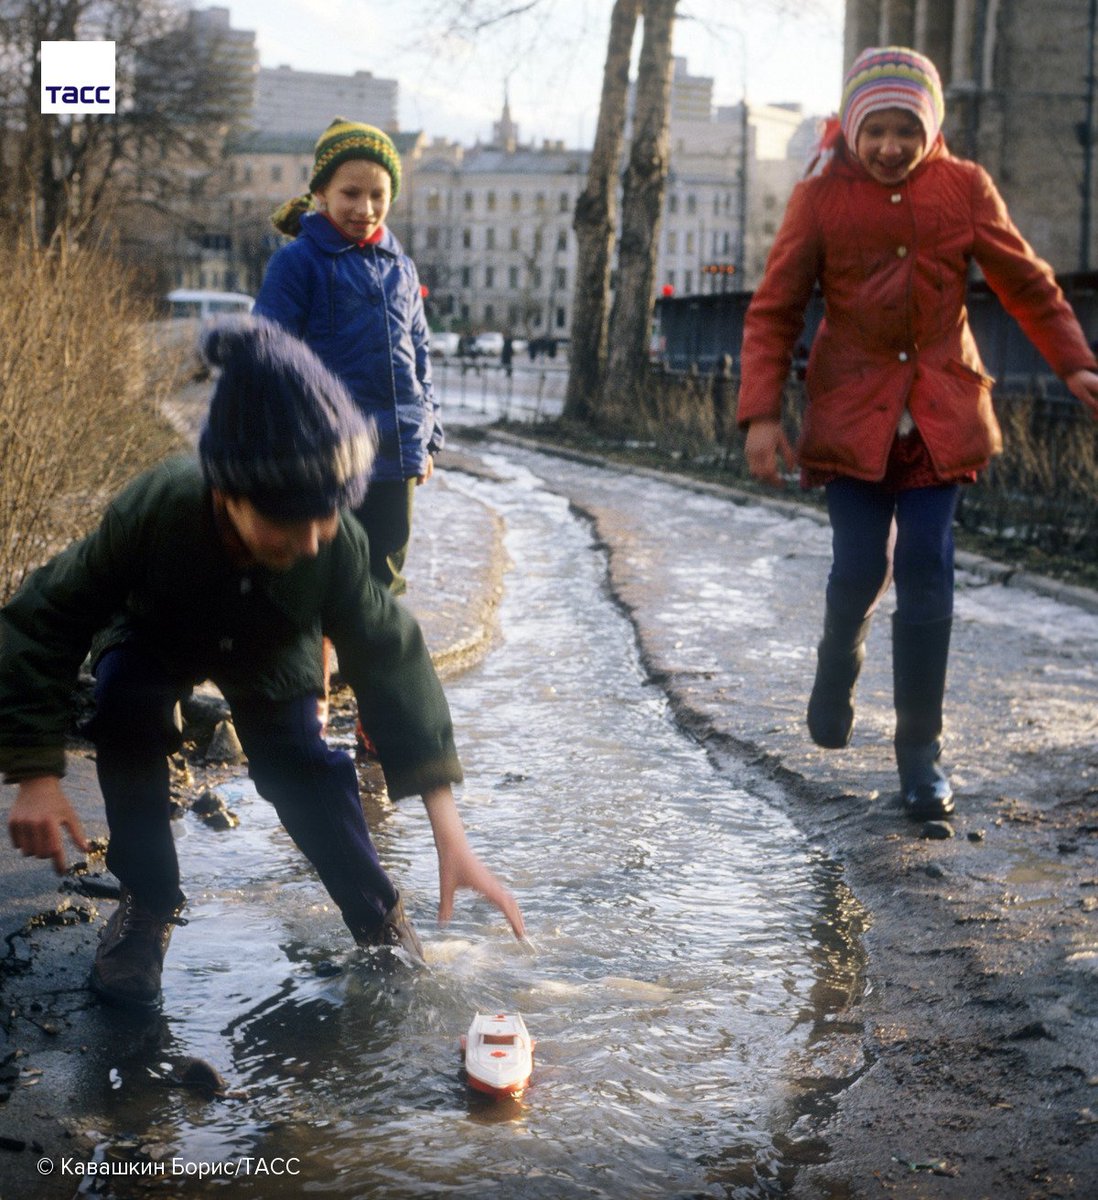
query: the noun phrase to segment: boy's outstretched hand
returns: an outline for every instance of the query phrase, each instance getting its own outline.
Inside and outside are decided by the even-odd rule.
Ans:
[[[87,851],[87,844],[82,826],[56,776],[42,776],[20,782],[9,816],[9,829],[12,845],[25,856],[51,859],[57,873],[62,874],[67,869],[61,834],[62,827],[66,829],[75,846],[82,851]]]
[[[431,823],[439,861],[440,900],[438,914],[439,923],[444,924],[452,916],[456,891],[465,888],[477,891],[496,906],[506,917],[516,937],[523,938],[525,930],[522,914],[515,897],[480,860],[469,845],[450,787],[445,786],[424,794],[423,799]]]
[[[785,486],[778,469],[778,459],[779,453],[790,471],[795,467],[795,456],[779,420],[760,418],[750,421],[746,437],[745,456],[750,474],[760,481],[776,487]]]
[[[1098,373],[1087,369],[1075,372],[1066,378],[1065,382],[1071,392],[1084,405],[1093,419],[1098,419]]]

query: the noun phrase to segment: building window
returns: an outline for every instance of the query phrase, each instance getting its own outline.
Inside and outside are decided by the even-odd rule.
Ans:
[[[307,164],[303,164],[300,169],[299,173],[301,182],[307,184],[309,181],[311,174],[311,167]]]
[[[694,215],[697,209],[696,196],[693,194],[688,194],[686,200],[686,210],[688,215]]]
[[[518,305],[513,304],[508,306],[508,323],[511,328],[517,327],[521,319],[521,311]]]
[[[730,247],[731,240],[729,232],[725,231],[723,235],[723,253],[727,256],[730,252],[731,245]],[[771,224],[771,230],[773,227]]]
[[[688,294],[692,293],[694,284],[693,283],[693,272],[690,270],[686,270],[684,274],[684,291]]]
[[[667,283],[671,288],[675,288],[676,279],[675,272],[673,269],[666,272],[666,279]]]
[[[436,227],[428,227],[426,234],[426,245],[427,249],[438,250],[440,243],[440,230]]]
[[[539,228],[534,231],[533,248],[535,254],[541,254],[543,247],[543,231]]]
[[[486,266],[484,271],[485,287],[490,288],[494,287],[494,266]]]
[[[558,329],[562,329],[567,327],[567,315],[565,307],[559,305],[556,311],[556,324]]]
[[[512,213],[518,213],[521,209],[521,194],[518,192],[511,192],[510,205]]]
[[[668,212],[674,214],[678,212],[678,198],[676,194],[672,193],[668,196],[667,203]]]
[[[714,192],[713,203],[713,217],[719,216],[720,208],[720,197]]]
[[[490,325],[494,323],[494,308],[493,304],[489,303],[484,306],[484,320],[485,324]]]
[[[496,209],[496,195],[494,191],[489,191],[486,196],[486,208],[488,212],[494,212]]]
[[[510,248],[512,251],[516,251],[520,249],[520,231],[518,227],[512,227],[510,231]]]
[[[472,229],[467,227],[462,229],[462,247],[468,249],[472,248],[473,242]]]
[[[496,231],[494,227],[488,227],[485,232],[485,245],[487,250],[495,250],[496,244],[495,235]]]
[[[464,211],[469,212],[473,211],[474,203],[473,192],[468,191],[464,193],[463,200],[463,205]]]
[[[559,197],[559,211],[562,213],[566,213],[570,211],[570,197],[568,193],[562,192]]]
[[[695,252],[695,235],[693,231],[688,231],[685,236],[685,252],[688,256]]]
[[[470,306],[466,303],[461,303],[460,310],[461,320],[466,323],[469,321],[470,315]]]
[[[519,269],[515,265],[508,268],[508,285],[511,290],[516,290],[520,287],[519,280]]]
[[[270,178],[272,183],[278,183],[282,181],[283,175],[283,169],[281,164],[273,164],[270,169]]]
[[[565,268],[561,267],[556,269],[556,288],[563,290],[567,288],[567,272]]]
[[[531,284],[534,290],[542,288],[543,278],[541,267],[533,267],[531,270]]]
[[[559,252],[563,252],[567,251],[567,245],[568,235],[567,230],[558,230],[557,249]]]
[[[535,211],[538,213],[544,213],[546,209],[546,198],[544,193],[540,192],[535,195]]]
[[[468,265],[461,268],[461,286],[468,289],[471,285],[471,269]]]
[[[667,252],[671,255],[677,254],[678,250],[678,242],[677,231],[672,230],[667,233]]]
[[[436,189],[428,193],[426,204],[426,212],[434,214],[441,212],[441,198],[440,194]]]

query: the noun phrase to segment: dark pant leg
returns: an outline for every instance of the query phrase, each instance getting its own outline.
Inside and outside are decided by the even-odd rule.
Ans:
[[[168,755],[179,750],[182,738],[174,719],[174,707],[190,687],[169,677],[152,658],[131,643],[107,651],[96,665],[96,711],[85,730],[97,747],[96,764],[110,835],[106,861],[110,870],[141,902],[159,913],[175,909],[184,899],[179,887],[179,870],[170,823]]]
[[[871,613],[889,584],[892,566],[895,495],[875,484],[843,477],[829,483],[825,488],[832,533],[833,560],[826,591],[826,603],[829,611],[848,623],[860,621]]]
[[[954,585],[954,551],[953,522],[961,488],[955,484],[905,490],[897,494],[897,535],[894,567],[898,619],[907,624],[923,624],[952,617]]]
[[[353,934],[375,932],[399,895],[381,866],[362,812],[356,770],[348,754],[329,747],[320,735],[315,696],[309,695],[284,703],[259,700],[230,699],[236,729],[249,763],[249,772],[260,795],[273,804],[284,827],[314,867]]]
[[[412,479],[405,481],[387,481],[371,483],[365,501],[353,512],[366,531],[369,543],[371,574],[394,595],[402,595],[406,590],[407,585],[402,573],[410,542],[416,480]]]

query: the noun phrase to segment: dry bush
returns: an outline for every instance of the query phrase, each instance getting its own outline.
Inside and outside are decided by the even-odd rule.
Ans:
[[[0,294],[0,559],[0,601],[12,593],[26,573],[93,525],[106,501],[124,481],[180,444],[162,415],[161,403],[174,381],[175,363],[166,361],[153,342],[148,310],[131,297],[125,272],[106,255],[58,241],[47,249],[23,242],[0,245],[0,265],[6,285]]]
[[[976,486],[966,490],[960,516],[962,526],[992,539],[1036,546],[1047,554],[1089,557],[1091,562],[1098,561],[1098,425],[1089,419],[1075,400],[1006,393],[996,398],[996,408],[1004,433],[1004,451],[982,475]]]

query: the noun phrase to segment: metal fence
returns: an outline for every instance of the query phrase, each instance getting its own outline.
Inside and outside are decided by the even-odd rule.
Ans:
[[[539,364],[513,364],[509,369],[494,360],[436,359],[432,366],[432,379],[444,412],[459,412],[464,420],[511,420],[535,423],[558,418],[562,413],[568,373],[567,363]]]

